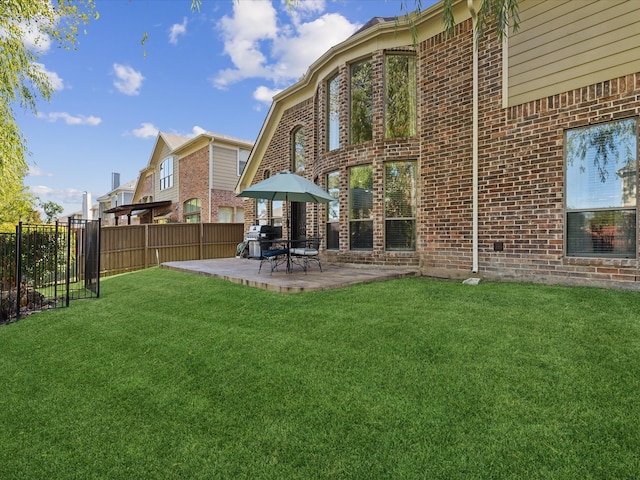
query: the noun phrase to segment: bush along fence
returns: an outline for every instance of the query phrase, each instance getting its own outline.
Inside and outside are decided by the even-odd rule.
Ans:
[[[0,233],[0,324],[12,322],[31,312],[47,309],[68,306],[70,300],[74,299],[99,297],[100,287],[100,220],[94,221],[70,219],[66,224],[56,223],[52,225],[17,225],[15,233]]]

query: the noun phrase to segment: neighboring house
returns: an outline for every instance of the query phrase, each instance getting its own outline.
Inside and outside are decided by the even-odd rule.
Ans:
[[[141,217],[141,223],[164,222],[193,222],[244,223],[244,201],[235,196],[234,188],[249,156],[253,143],[228,136],[207,132],[191,138],[160,132],[157,138],[147,166],[140,173],[136,186],[133,200],[135,204],[170,202],[170,206],[163,210],[150,211]]]
[[[323,235],[322,253],[326,260],[337,262],[418,266],[423,275],[460,278],[478,275],[487,278],[640,288],[637,215],[637,143],[640,103],[640,2],[609,1],[599,2],[520,0],[520,30],[501,43],[492,29],[475,49],[473,14],[481,2],[454,1],[455,31],[451,36],[443,32],[442,3],[423,11],[413,30],[404,20],[377,19],[315,61],[301,80],[276,96],[235,192],[284,169],[300,172],[336,197],[330,205],[291,204],[292,237]],[[280,204],[246,199],[245,224],[281,222]]]
[[[133,196],[136,180],[133,180],[124,184],[120,185],[120,178],[118,173],[112,173],[112,180],[111,191],[97,198],[99,206],[99,217],[102,221],[102,226],[110,226],[120,224],[135,224],[139,223],[137,218],[131,219],[127,218],[126,215],[110,214],[107,212],[121,206],[131,204],[133,200]]]

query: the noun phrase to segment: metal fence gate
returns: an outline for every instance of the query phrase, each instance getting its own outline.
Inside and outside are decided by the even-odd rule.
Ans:
[[[69,219],[66,224],[56,223],[52,225],[25,225],[21,223],[16,227],[16,232],[0,234],[0,324],[8,323],[34,311],[68,306],[70,300],[84,298],[98,298],[100,293],[100,220],[93,221]]]

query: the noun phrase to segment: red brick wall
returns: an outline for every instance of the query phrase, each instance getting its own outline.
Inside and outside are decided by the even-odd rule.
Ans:
[[[143,181],[143,185],[141,191],[140,198],[135,199],[136,202],[140,202],[144,198],[148,198],[150,197],[155,200],[154,197],[154,186],[153,182],[154,180],[154,174],[146,175],[145,176]]]
[[[420,174],[419,235],[418,239],[421,267],[424,273],[432,275],[455,276],[470,275],[472,267],[472,154],[473,72],[472,68],[473,44],[473,33],[470,21],[456,26],[456,34],[453,40],[442,33],[419,46],[419,128],[422,154],[419,168]]]
[[[420,44],[417,50],[418,86],[418,137],[413,139],[385,140],[383,120],[383,51],[372,52],[374,87],[374,139],[359,145],[348,145],[348,65],[340,65],[341,149],[326,153],[325,85],[321,83],[314,98],[286,111],[266,151],[255,181],[261,180],[266,168],[273,173],[290,167],[290,134],[296,126],[304,126],[307,137],[307,177],[325,186],[326,173],[340,171],[340,250],[323,252],[327,260],[375,264],[419,264],[423,274],[450,277],[472,276],[473,106],[473,30],[470,21],[458,25],[454,36],[438,35]],[[640,73],[505,109],[502,105],[502,48],[491,30],[479,47],[479,152],[478,183],[479,275],[489,278],[640,288],[640,273],[637,259],[570,258],[564,255],[564,133],[567,129],[640,114]],[[388,252],[384,250],[383,162],[391,160],[417,160],[418,174],[417,252]],[[348,233],[348,168],[360,164],[372,164],[374,171],[374,244],[372,252],[350,251]],[[324,234],[325,205],[308,209],[308,225]],[[253,224],[254,203],[246,211],[247,224]],[[503,242],[504,251],[494,251],[494,242]]]
[[[207,146],[179,159],[179,195],[178,208],[180,221],[184,221],[184,202],[193,198],[201,199],[201,221],[208,222],[209,216],[209,196],[208,192],[209,170],[209,151]]]
[[[237,219],[238,209],[245,208],[244,199],[237,197],[233,191],[218,190],[214,189],[212,192],[212,197],[213,209],[211,221],[215,223],[219,222],[218,207],[231,207],[234,211],[234,219]]]
[[[480,269],[488,277],[525,279],[536,281],[638,288],[640,277],[637,259],[570,257],[564,256],[564,136],[566,129],[637,116],[640,112],[640,73],[638,73],[505,109],[501,109],[501,98],[497,93],[501,85],[487,74],[483,87],[487,93],[481,116],[489,119],[481,137],[480,152],[480,203],[482,207],[480,221]],[[504,241],[504,252],[493,252],[494,241]]]
[[[236,197],[233,191],[229,191],[213,189],[211,192],[212,209],[211,216],[211,220],[209,220],[209,192],[208,188],[209,176],[209,147],[204,147],[180,159],[179,176],[180,174],[179,191],[179,221],[184,221],[184,202],[193,198],[199,198],[201,201],[201,222],[218,222],[218,207],[233,207],[235,214],[237,208],[244,207],[243,199]]]

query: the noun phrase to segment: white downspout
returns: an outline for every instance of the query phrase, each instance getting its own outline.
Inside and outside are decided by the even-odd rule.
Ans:
[[[478,123],[478,48],[475,37],[477,18],[477,13],[473,5],[473,0],[467,0],[467,5],[472,18],[473,26],[473,95],[472,102],[473,106],[472,121],[473,138],[472,139],[472,273],[478,273],[479,267],[478,222]]]
[[[209,144],[209,164],[208,187],[208,201],[209,223],[213,222],[212,221],[212,198],[213,176],[213,169],[214,153],[213,138]]]

